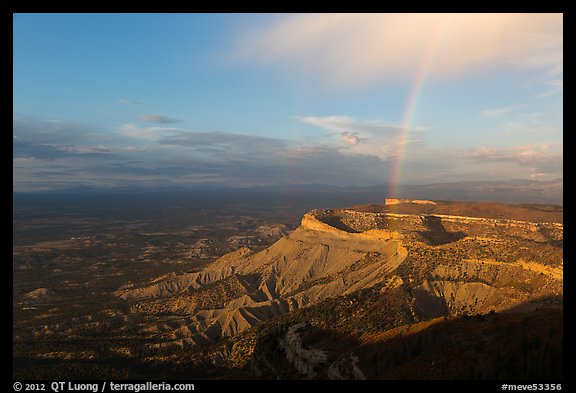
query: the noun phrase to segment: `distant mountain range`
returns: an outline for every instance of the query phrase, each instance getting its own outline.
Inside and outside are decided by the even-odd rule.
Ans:
[[[476,201],[507,203],[534,203],[563,205],[563,178],[547,181],[525,180],[518,179],[506,181],[472,181],[426,184],[401,185],[394,196],[391,191],[393,187],[389,184],[382,184],[371,186],[338,186],[319,184],[303,184],[269,185],[240,188],[229,187],[223,184],[212,184],[198,185],[188,188],[179,186],[151,187],[130,186],[104,189],[81,185],[73,188],[39,192],[13,192],[14,202],[31,201],[38,201],[38,195],[44,201],[49,201],[54,197],[73,196],[76,201],[82,196],[87,198],[108,196],[120,200],[124,196],[133,201],[134,194],[138,194],[138,199],[143,201],[147,196],[160,197],[167,202],[193,204],[202,203],[229,204],[262,203],[266,205],[281,205],[296,206],[308,209],[317,208],[341,207],[353,204],[374,203],[389,197],[414,198],[445,200]]]
[[[563,205],[563,178],[546,181],[524,180],[519,179],[507,181],[475,181],[446,183],[423,185],[411,185],[400,187],[400,192],[403,197],[413,198],[418,197],[424,197],[434,199],[439,199],[469,201],[488,201],[506,203],[539,203]]]

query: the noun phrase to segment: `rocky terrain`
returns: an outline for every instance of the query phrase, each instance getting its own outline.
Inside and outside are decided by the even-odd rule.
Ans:
[[[260,226],[257,231],[278,240],[267,247],[258,249],[237,244],[238,249],[202,266],[186,271],[167,273],[138,282],[128,281],[113,291],[119,305],[109,311],[107,328],[122,332],[123,339],[109,347],[114,359],[131,359],[145,369],[161,370],[161,377],[242,378],[368,379],[391,378],[498,378],[555,377],[562,358],[563,255],[562,208],[536,205],[505,205],[416,200],[396,200],[384,205],[365,205],[342,209],[316,209],[305,214],[294,232],[279,226]],[[30,298],[43,298],[55,295],[41,288],[26,295]],[[464,351],[468,354],[455,366],[448,360]],[[521,355],[499,355],[504,347]]]
[[[387,212],[383,207],[382,212],[368,212],[351,209],[315,210],[305,214],[298,229],[258,253],[245,248],[226,255],[200,271],[163,278],[147,286],[117,290],[116,295],[126,300],[137,300],[131,311],[144,314],[161,312],[179,317],[173,329],[163,330],[181,346],[214,343],[239,334],[263,322],[301,310],[322,307],[330,299],[351,299],[351,317],[360,312],[366,319],[371,317],[353,297],[360,291],[371,291],[382,297],[392,299],[402,294],[398,312],[390,322],[381,317],[379,328],[392,327],[449,316],[454,317],[497,312],[515,312],[562,307],[563,260],[562,253],[563,224],[551,214],[549,221],[490,218],[432,213],[412,214]],[[309,378],[316,377],[315,367],[321,362],[328,368],[324,377],[338,378],[344,375],[338,370],[347,368],[349,377],[362,377],[362,366],[355,356],[329,364],[322,350],[303,349],[298,335],[307,322],[300,322],[288,327],[278,347],[299,372]],[[439,204],[418,201],[412,205],[426,206]],[[394,201],[393,205],[410,205],[410,201]]]

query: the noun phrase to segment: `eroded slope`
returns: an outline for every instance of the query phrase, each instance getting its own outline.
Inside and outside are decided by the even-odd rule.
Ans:
[[[116,295],[132,303],[131,313],[145,315],[162,315],[167,322],[160,326],[152,324],[145,328],[158,333],[158,338],[180,346],[214,342],[238,334],[263,321],[310,307],[322,305],[328,300],[354,294],[359,291],[374,288],[384,297],[391,296],[392,291],[401,292],[399,317],[385,324],[389,327],[440,316],[471,314],[509,310],[520,305],[526,310],[544,307],[562,307],[562,224],[554,220],[542,222],[423,213],[417,214],[360,211],[355,209],[314,210],[304,216],[298,229],[256,254],[246,247],[228,254],[199,271],[156,279],[148,285],[118,289]],[[426,211],[435,205],[421,204]]]

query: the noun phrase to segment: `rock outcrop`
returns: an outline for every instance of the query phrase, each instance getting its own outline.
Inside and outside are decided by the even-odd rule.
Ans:
[[[284,337],[280,342],[280,346],[284,351],[287,359],[297,370],[308,378],[314,378],[316,375],[316,368],[326,363],[327,361],[327,356],[324,351],[317,349],[306,349],[302,347],[302,341],[298,331],[300,329],[306,327],[306,323],[300,323],[289,327]]]
[[[43,300],[51,298],[55,295],[53,291],[47,288],[38,288],[34,290],[29,292],[25,295],[25,298],[32,300]]]
[[[314,210],[304,215],[300,225],[296,230],[260,252],[242,248],[219,259],[199,271],[160,278],[143,287],[128,286],[118,290],[115,295],[133,302],[132,312],[161,312],[181,315],[174,327],[159,329],[184,343],[193,344],[212,342],[236,335],[263,321],[318,304],[326,300],[352,294],[373,287],[391,288],[402,287],[411,297],[410,306],[415,318],[503,311],[534,300],[562,296],[562,223],[527,221],[435,214],[368,213],[347,209],[332,210]],[[291,354],[292,361],[304,370],[302,357],[305,352],[298,354]],[[297,336],[297,327],[286,338],[286,343]],[[314,370],[307,369],[303,374],[312,375]],[[531,251],[530,245],[537,246],[538,251]],[[353,369],[353,360],[346,363]]]

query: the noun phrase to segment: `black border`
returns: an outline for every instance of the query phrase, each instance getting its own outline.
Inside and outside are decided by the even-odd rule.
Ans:
[[[563,13],[566,20],[563,27],[570,29],[570,14],[568,10],[568,1],[556,0],[537,1],[505,0],[448,1],[444,0],[404,2],[400,1],[392,2],[358,1],[336,4],[332,3],[329,8],[319,2],[305,4],[305,5],[289,2],[258,1],[254,0],[242,1],[208,1],[164,0],[156,2],[150,2],[98,0],[65,1],[35,0],[0,0],[0,25],[3,51],[8,52],[12,47],[12,40],[8,41],[13,33],[13,13],[184,13],[188,12],[205,13],[280,12],[481,12],[548,12]],[[196,392],[207,392],[216,389],[237,389],[254,391],[278,389],[305,390],[315,391],[320,390],[352,389],[401,391],[413,389],[417,391],[439,389],[458,392],[474,391],[491,392],[502,392],[502,384],[562,384],[562,392],[571,391],[574,385],[571,381],[575,369],[571,360],[573,355],[570,349],[575,349],[573,333],[576,329],[571,317],[574,312],[574,296],[575,260],[571,247],[565,247],[565,275],[568,279],[568,283],[564,285],[564,332],[569,334],[564,334],[564,379],[560,381],[387,381],[305,381],[295,380],[281,381],[259,380],[224,381],[202,380],[164,381],[171,384],[182,383],[194,383]],[[572,233],[570,221],[574,215],[570,204],[564,206],[566,213],[564,236],[571,246]],[[14,392],[14,383],[42,383],[46,385],[46,391],[52,391],[49,387],[53,380],[33,381],[18,381],[14,380],[7,383],[7,388]],[[8,86],[13,86],[13,81],[6,71],[3,75],[3,90],[8,96]],[[571,189],[571,185],[564,187],[565,201],[571,201],[566,194]],[[84,380],[77,383],[102,383],[102,380]],[[11,138],[2,146],[11,146],[12,139],[7,131],[6,138]],[[113,381],[125,383],[142,383],[146,381]],[[565,180],[570,178],[570,170],[568,176],[564,175]],[[12,301],[12,294],[6,297]],[[6,162],[10,156],[6,154]],[[8,246],[6,252],[8,261]],[[12,285],[9,288],[12,293]]]
[[[522,12],[547,12],[564,13],[568,1],[558,0],[537,1],[533,0],[434,0],[390,1],[386,2],[369,0],[340,2],[312,2],[300,3],[284,1],[243,0],[223,0],[201,1],[179,0],[144,1],[145,2],[129,1],[97,0],[67,1],[56,0],[4,0],[2,5],[12,12],[47,12],[51,13],[60,12],[66,13],[75,12],[142,12],[146,13],[187,12],[228,13],[251,12],[282,12],[286,13],[303,12],[450,12],[503,12],[507,13]]]

